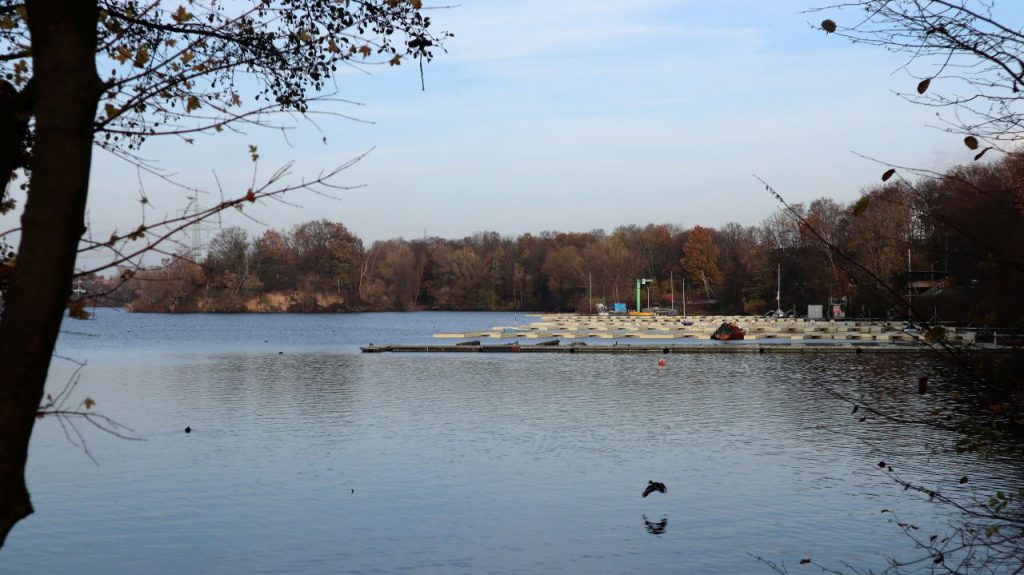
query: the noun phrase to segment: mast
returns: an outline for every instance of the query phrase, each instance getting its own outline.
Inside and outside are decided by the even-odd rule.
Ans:
[[[592,272],[588,272],[588,313],[593,313],[592,290]]]
[[[686,307],[685,284],[685,272],[681,282],[682,291],[683,307],[683,311],[684,319],[685,321],[686,315]]]
[[[781,310],[781,263],[779,263],[777,269],[777,306],[776,315],[781,318],[785,313]]]

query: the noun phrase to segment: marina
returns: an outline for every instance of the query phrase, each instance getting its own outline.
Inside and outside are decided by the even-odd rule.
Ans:
[[[454,344],[420,345],[369,345],[361,348],[363,352],[515,352],[538,353],[677,353],[711,352],[796,353],[828,351],[833,352],[900,352],[929,351],[934,346],[924,341],[921,330],[905,322],[891,321],[844,321],[748,316],[589,316],[573,314],[538,314],[526,316],[536,320],[523,325],[495,326],[488,330],[436,333],[432,337],[438,340],[460,340]],[[946,327],[944,343],[962,347],[979,346],[976,330],[958,327]],[[745,332],[744,340],[735,341],[715,341],[712,335],[724,324],[736,325]]]

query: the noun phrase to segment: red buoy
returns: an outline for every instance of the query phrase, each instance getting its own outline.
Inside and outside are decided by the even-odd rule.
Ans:
[[[667,365],[667,361],[663,358],[662,358],[658,360],[658,365],[662,367],[666,366]]]

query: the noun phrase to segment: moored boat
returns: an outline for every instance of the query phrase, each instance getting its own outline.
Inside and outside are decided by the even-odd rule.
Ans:
[[[740,340],[744,339],[746,331],[734,323],[727,322],[723,322],[716,331],[712,334],[711,338],[719,341],[736,340]]]

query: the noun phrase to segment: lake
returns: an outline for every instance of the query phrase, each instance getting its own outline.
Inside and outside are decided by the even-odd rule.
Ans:
[[[358,346],[372,343],[429,343],[433,334],[528,322],[523,313],[447,313],[280,315],[151,315],[101,309],[91,321],[67,321],[57,349],[60,357],[85,362],[70,405],[91,398],[94,410],[123,424],[137,441],[113,437],[79,420],[76,425],[86,444],[52,417],[37,421],[27,473],[36,513],[14,528],[0,556],[3,574],[472,573],[770,573],[757,555],[796,572],[820,571],[797,563],[805,557],[836,567],[884,570],[887,557],[914,558],[913,546],[880,510],[887,507],[931,534],[953,519],[942,509],[904,491],[876,466],[880,458],[944,491],[963,489],[956,480],[967,474],[980,494],[1021,481],[1016,463],[944,452],[955,440],[949,433],[894,425],[874,417],[863,422],[830,388],[895,413],[921,414],[949,401],[944,366],[938,359],[885,354],[689,354],[669,357],[663,368],[652,355],[504,354],[359,354]],[[77,366],[57,358],[48,387],[58,394]],[[668,493],[640,497],[649,479],[664,482]],[[933,392],[919,397],[914,391],[918,375],[928,375]]]

